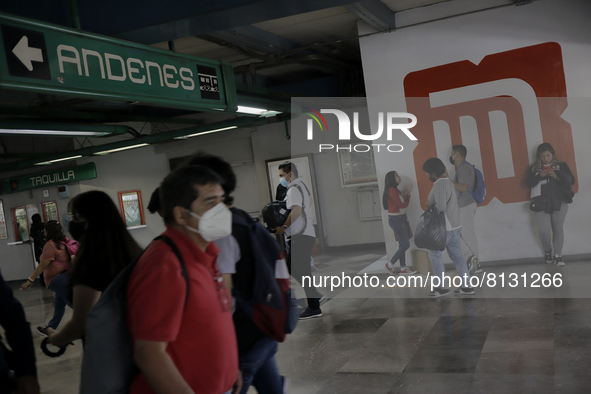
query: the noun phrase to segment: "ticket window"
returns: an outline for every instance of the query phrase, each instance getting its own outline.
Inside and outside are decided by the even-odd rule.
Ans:
[[[12,208],[14,227],[15,231],[15,235],[16,241],[29,241],[29,228],[27,211],[26,206],[22,206],[18,207]]]
[[[42,203],[41,202],[44,221],[46,223],[49,221],[54,220],[58,222],[60,221],[56,201],[52,201],[50,202],[46,202]]]

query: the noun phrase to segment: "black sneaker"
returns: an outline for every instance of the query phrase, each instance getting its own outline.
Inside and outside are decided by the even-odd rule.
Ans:
[[[449,289],[434,289],[434,291],[431,291],[428,296],[432,298],[436,298],[444,296],[449,294],[450,293]]]
[[[47,326],[38,326],[36,330],[40,336],[48,337],[48,333]]]
[[[554,260],[551,251],[549,252],[544,252],[544,255],[545,263],[550,264],[554,262]]]
[[[565,264],[563,261],[561,256],[555,256],[554,258],[554,262],[558,267],[562,267],[566,265]]]
[[[322,312],[321,309],[312,309],[308,307],[299,315],[299,320],[303,320],[315,318],[320,317],[322,316]]]
[[[455,295],[474,295],[475,293],[474,289],[472,288],[463,288],[461,287],[457,289],[454,292]]]

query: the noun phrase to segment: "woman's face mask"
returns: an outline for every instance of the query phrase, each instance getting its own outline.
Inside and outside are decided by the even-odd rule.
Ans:
[[[223,202],[221,202],[207,211],[201,216],[197,214],[189,209],[186,210],[190,215],[200,220],[199,223],[198,229],[187,225],[184,227],[193,232],[200,234],[205,241],[210,242],[231,234],[232,230],[232,215],[230,211]]]
[[[84,221],[78,221],[70,220],[68,229],[71,236],[77,241],[79,241],[82,236],[86,233],[86,222]]]

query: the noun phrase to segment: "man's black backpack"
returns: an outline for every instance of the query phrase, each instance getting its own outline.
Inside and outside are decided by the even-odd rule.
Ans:
[[[250,250],[253,268],[253,280],[249,294],[233,289],[232,294],[235,300],[237,310],[239,310],[246,316],[267,336],[282,343],[286,334],[294,330],[298,320],[298,308],[296,299],[292,297],[289,278],[290,278],[286,263],[280,252],[278,243],[261,224],[253,220],[247,213],[238,214],[233,207],[232,223],[233,227],[233,234],[242,250]],[[248,247],[242,247],[247,243]]]
[[[286,201],[274,201],[269,203],[263,207],[262,212],[263,220],[266,225],[268,229],[274,229],[284,224],[291,211],[286,208]]]
[[[85,341],[80,390],[80,394],[105,394],[128,393],[133,378],[139,371],[133,360],[133,347],[131,335],[127,323],[127,287],[132,273],[140,257],[138,257],[118,275],[105,291],[95,306],[89,311],[85,336]],[[161,235],[152,241],[162,240],[172,249],[179,261],[183,276],[187,282],[187,296],[189,288],[188,276],[184,262],[178,249],[169,237]]]
[[[286,208],[286,200],[282,201],[274,201],[264,206],[262,212],[263,220],[270,231],[277,227],[282,226],[291,212],[291,210]],[[288,234],[290,236],[302,234],[305,230],[307,225],[307,218],[305,210],[306,210],[308,204],[306,203],[305,196],[301,187],[297,184],[291,184],[288,189],[294,187],[300,192],[303,204],[302,213],[295,223],[292,224]],[[305,185],[308,197],[310,193]]]

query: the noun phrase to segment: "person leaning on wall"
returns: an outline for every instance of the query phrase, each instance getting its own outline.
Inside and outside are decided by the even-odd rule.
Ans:
[[[60,331],[55,332],[48,328],[49,343],[62,348],[72,341],[83,337],[86,327],[88,313],[98,300],[102,293],[119,273],[143,251],[127,230],[117,207],[108,195],[101,191],[93,190],[78,195],[71,200],[68,207],[71,215],[69,227],[69,231],[73,238],[80,243],[76,256],[70,284],[73,296],[73,316]]]
[[[526,183],[532,190],[531,197],[539,204],[540,210],[536,212],[537,229],[544,253],[545,262],[549,264],[554,263],[559,267],[566,265],[562,258],[562,252],[564,241],[564,235],[563,226],[568,209],[573,197],[572,186],[575,182],[575,178],[566,162],[558,160],[551,144],[543,143],[538,146],[536,154],[536,162],[532,164],[529,170]]]
[[[399,259],[400,263],[400,274],[415,274],[417,271],[411,269],[406,266],[406,252],[410,247],[407,216],[405,210],[410,201],[410,196],[413,189],[412,183],[408,185],[404,193],[397,189],[401,182],[401,178],[396,171],[391,171],[386,174],[382,203],[383,203],[383,208],[388,211],[388,221],[389,225],[397,237],[399,242],[399,248],[393,256],[391,260],[385,264],[386,268],[392,275],[396,275],[394,265]]]

